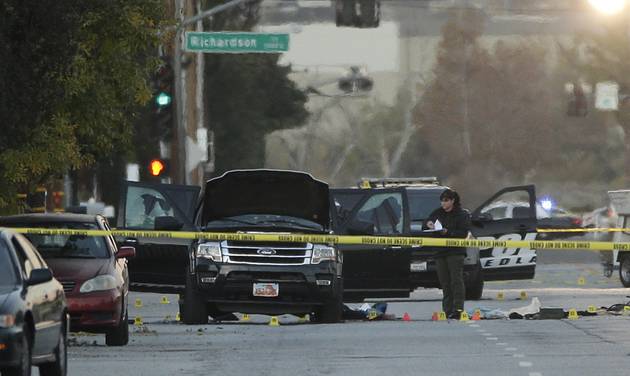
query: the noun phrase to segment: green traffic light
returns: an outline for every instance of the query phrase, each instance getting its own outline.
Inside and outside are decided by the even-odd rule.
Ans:
[[[162,107],[166,106],[170,104],[172,99],[170,95],[166,93],[162,92],[158,94],[156,98],[156,102],[158,106]]]

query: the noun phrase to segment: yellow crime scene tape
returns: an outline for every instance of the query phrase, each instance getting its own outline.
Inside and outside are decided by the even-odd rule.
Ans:
[[[573,229],[537,229],[537,232],[542,233],[574,233],[597,232],[630,232],[630,228],[577,228]]]
[[[630,251],[630,242],[565,241],[511,240],[493,240],[415,237],[327,235],[299,234],[264,234],[209,232],[158,231],[116,230],[109,231],[103,230],[86,230],[39,228],[13,228],[14,231],[25,234],[53,235],[108,236],[143,238],[189,239],[245,241],[264,242],[298,242],[352,245],[377,245],[410,246],[453,247],[467,247],[484,249],[497,247],[506,248],[522,248],[560,250],[589,250],[596,251],[605,250]]]

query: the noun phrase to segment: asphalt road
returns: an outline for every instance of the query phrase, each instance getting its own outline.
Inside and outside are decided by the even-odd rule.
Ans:
[[[70,375],[287,375],[496,375],[574,375],[630,374],[630,316],[603,314],[571,320],[485,320],[470,322],[451,321],[437,322],[431,320],[432,313],[439,309],[441,292],[436,289],[417,290],[409,300],[389,301],[388,312],[396,316],[397,320],[375,321],[352,321],[331,325],[318,325],[302,322],[292,316],[280,316],[280,327],[268,326],[269,317],[254,315],[249,322],[213,323],[202,326],[185,326],[174,321],[177,311],[176,296],[167,296],[171,304],[161,304],[161,295],[132,293],[132,303],[139,297],[144,305],[140,308],[130,307],[131,317],[142,316],[144,326],[133,327],[130,345],[118,348],[105,347],[103,335],[72,334],[69,355]],[[506,310],[527,305],[536,296],[544,307],[585,310],[589,304],[599,307],[628,302],[630,290],[622,288],[617,279],[604,278],[595,253],[573,253],[567,260],[557,255],[540,254],[540,261],[534,281],[487,282],[482,301],[466,301],[466,309],[482,308]],[[409,323],[400,319],[407,312],[412,319]],[[526,300],[519,300],[522,290],[528,295]],[[503,293],[503,300],[498,299],[498,293]]]

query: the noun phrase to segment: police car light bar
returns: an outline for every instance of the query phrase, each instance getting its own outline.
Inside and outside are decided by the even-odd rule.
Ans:
[[[369,187],[384,186],[408,185],[429,184],[439,184],[439,179],[436,177],[415,177],[413,178],[362,178],[358,183],[358,187],[366,188],[369,184]]]

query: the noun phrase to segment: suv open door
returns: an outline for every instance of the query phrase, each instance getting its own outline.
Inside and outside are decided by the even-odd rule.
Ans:
[[[472,213],[472,224],[471,231],[475,238],[482,240],[535,240],[537,226],[535,185],[525,185],[504,188],[495,194]],[[503,280],[530,279],[534,278],[536,261],[536,251],[529,248],[515,248],[496,247],[492,248],[480,249],[480,259],[483,270],[484,280]],[[506,210],[508,206],[514,207],[511,211]]]
[[[409,284],[411,247],[371,245],[338,245],[343,257],[344,301],[357,302],[369,297],[408,297],[410,292]],[[338,235],[404,236],[409,233],[408,212],[408,204],[404,188],[373,190],[351,189],[331,189],[331,212],[334,233]]]
[[[200,191],[200,187],[168,184],[125,182],[118,210],[118,229],[138,230],[185,231],[197,231],[194,220]],[[129,260],[130,289],[136,291],[171,293],[177,293],[183,291],[185,287],[185,269],[188,264],[188,250],[191,240],[170,238],[120,238],[116,241],[121,245],[134,246],[136,250],[136,257]]]

